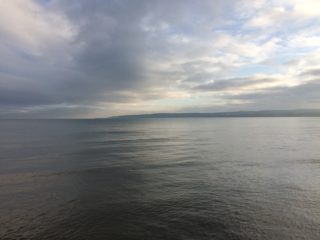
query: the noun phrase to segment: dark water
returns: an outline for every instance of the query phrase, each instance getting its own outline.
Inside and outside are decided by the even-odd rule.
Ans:
[[[113,121],[91,120],[56,120],[0,121],[0,239],[177,239],[285,239],[320,239],[320,118],[222,118],[218,119],[150,119]]]

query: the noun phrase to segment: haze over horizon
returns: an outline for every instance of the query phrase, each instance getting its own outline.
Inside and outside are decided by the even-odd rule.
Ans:
[[[0,0],[0,118],[58,118],[62,117],[89,118],[161,112],[218,112],[225,111],[320,108],[320,1],[316,0],[237,0],[207,0],[197,1],[187,0],[181,1],[157,0],[153,1],[141,0],[112,0],[108,1],[96,0],[23,0]]]

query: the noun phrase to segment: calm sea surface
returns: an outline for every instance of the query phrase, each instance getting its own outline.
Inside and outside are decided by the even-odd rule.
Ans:
[[[255,240],[320,239],[320,118],[192,118],[184,119],[88,120],[0,120],[0,240],[19,239],[94,239],[171,239],[250,239]]]

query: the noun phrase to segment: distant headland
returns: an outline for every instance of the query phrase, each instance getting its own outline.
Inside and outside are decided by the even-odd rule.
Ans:
[[[224,112],[202,113],[156,113],[148,114],[128,115],[112,116],[107,119],[116,119],[149,118],[211,118],[234,117],[320,117],[320,109],[296,109],[294,110],[273,110],[251,111],[240,111]]]

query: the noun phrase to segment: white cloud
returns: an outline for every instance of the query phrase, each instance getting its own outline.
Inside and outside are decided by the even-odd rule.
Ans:
[[[64,44],[66,41],[70,41],[75,33],[74,27],[68,22],[66,18],[61,15],[48,11],[44,8],[30,0],[12,0],[8,1],[4,0],[0,0],[0,30],[2,37],[2,42],[12,46],[20,48],[33,54],[42,54],[54,47],[60,44]]]

